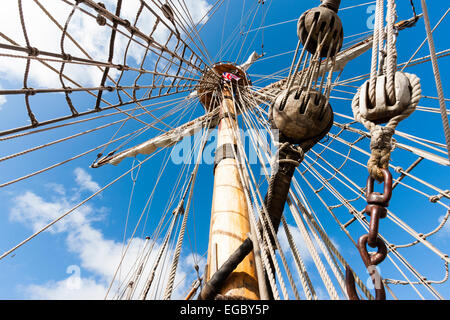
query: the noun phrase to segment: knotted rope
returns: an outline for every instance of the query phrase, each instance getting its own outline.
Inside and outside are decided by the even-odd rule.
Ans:
[[[388,168],[392,149],[392,138],[400,121],[404,120],[412,114],[416,108],[421,97],[421,91],[420,80],[415,74],[403,73],[409,82],[410,98],[409,102],[402,101],[399,93],[407,88],[401,86],[401,82],[396,87],[397,63],[396,36],[395,25],[397,18],[395,0],[387,0],[387,11],[386,18],[387,24],[385,33],[383,20],[384,16],[384,0],[377,0],[371,69],[371,75],[368,81],[368,101],[370,112],[376,113],[376,119],[372,117],[368,120],[368,116],[362,113],[360,107],[360,95],[363,87],[359,88],[352,102],[352,109],[355,120],[361,123],[370,131],[371,137],[371,154],[368,164],[368,168],[370,175],[378,181],[383,181],[383,176],[380,170]],[[377,89],[377,79],[384,76],[386,74],[384,93],[386,97],[385,101],[385,105],[380,104],[380,93]],[[387,122],[384,128],[378,124]],[[398,111],[394,115],[392,112],[396,107]],[[401,112],[401,109],[407,102],[407,106]],[[386,39],[386,49],[383,47]]]
[[[421,89],[420,80],[416,75],[412,74],[404,73],[410,82],[411,96],[410,102],[407,108],[400,114],[391,118],[384,127],[378,125],[362,116],[359,108],[360,102],[360,87],[352,102],[352,109],[355,120],[361,123],[369,130],[371,137],[371,141],[370,145],[371,151],[371,155],[368,164],[368,169],[372,177],[373,177],[378,181],[383,181],[383,176],[380,170],[383,168],[388,168],[392,147],[392,138],[399,123],[411,115],[417,107],[421,97]]]

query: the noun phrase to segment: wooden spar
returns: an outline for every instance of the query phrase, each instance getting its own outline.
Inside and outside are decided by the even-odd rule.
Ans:
[[[218,139],[216,153],[216,164],[215,171],[209,244],[206,277],[206,281],[210,280],[212,276],[244,241],[250,232],[250,225],[248,209],[242,184],[239,175],[236,159],[232,155],[234,151],[220,152],[227,146],[234,146],[237,142],[233,134],[233,128],[237,127],[235,106],[231,97],[230,89],[225,85],[222,90],[223,98],[220,107],[220,120],[218,128]],[[241,298],[251,300],[259,299],[258,284],[254,256],[252,251],[237,267],[230,275],[221,289],[219,294],[232,298]],[[225,155],[218,158],[217,154]]]

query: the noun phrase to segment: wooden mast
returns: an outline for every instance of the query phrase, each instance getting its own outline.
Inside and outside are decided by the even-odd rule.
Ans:
[[[234,153],[238,151],[236,147],[237,142],[232,129],[237,127],[236,116],[236,109],[227,83],[222,88],[223,99],[220,105],[220,119],[218,129],[218,138],[215,163],[213,197],[207,265],[206,280],[208,281],[237,248],[244,242],[250,232],[250,225],[248,209]],[[252,251],[228,277],[219,294],[232,298],[242,298],[250,300],[259,299],[258,284],[254,256]],[[235,147],[235,152],[231,149]]]

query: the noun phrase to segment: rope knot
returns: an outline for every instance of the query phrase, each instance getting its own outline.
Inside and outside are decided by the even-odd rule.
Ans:
[[[33,88],[27,87],[22,89],[26,90],[25,95],[30,96],[34,96],[36,94],[36,90]]]
[[[434,195],[429,197],[429,201],[433,203],[437,203],[439,201],[443,198],[450,198],[450,190],[447,190],[443,191],[437,195]]]
[[[38,49],[35,47],[28,47],[27,50],[27,54],[28,52],[29,56],[38,56],[40,53],[39,49]]]
[[[73,59],[71,55],[69,54],[63,53],[62,55],[62,59],[66,61],[71,61]]]
[[[399,122],[410,116],[415,110],[421,97],[421,89],[420,80],[416,75],[407,73],[397,72],[395,78],[395,91],[396,103],[390,106],[386,94],[388,90],[386,76],[377,77],[376,86],[376,105],[371,104],[369,96],[370,86],[370,81],[368,81],[359,89],[352,102],[352,109],[355,120],[363,124],[371,133],[371,155],[368,164],[368,169],[372,177],[378,181],[382,181],[382,175],[380,169],[388,167],[391,153],[393,149],[394,141],[392,137]],[[386,123],[385,127],[380,126],[381,123]]]
[[[101,26],[105,26],[107,22],[105,17],[104,17],[100,14],[98,14],[96,18],[96,20],[97,24]]]

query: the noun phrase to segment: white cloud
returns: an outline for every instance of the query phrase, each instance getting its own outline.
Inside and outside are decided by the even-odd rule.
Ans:
[[[80,186],[81,190],[87,190],[93,192],[97,192],[100,188],[100,186],[96,182],[92,180],[92,178],[84,169],[80,168],[76,168],[74,171],[76,183]]]
[[[293,238],[294,243],[295,243],[300,255],[304,262],[312,261],[312,257],[300,231],[296,226],[290,225],[288,223],[289,230]],[[282,250],[285,252],[291,251],[284,228],[280,225],[280,230],[278,236]]]
[[[2,109],[2,105],[4,105],[7,101],[7,100],[4,96],[0,96],[0,110]]]
[[[35,232],[39,230],[63,213],[74,207],[66,197],[61,197],[60,199],[53,201],[46,201],[41,197],[30,191],[27,191],[13,199],[15,204],[10,213],[10,220],[13,221],[22,223],[27,225]],[[92,210],[91,206],[83,206],[78,209],[71,215],[67,219],[63,219],[60,223],[56,224],[49,229],[50,232],[55,233],[67,231],[68,227],[74,223],[78,225],[85,223]]]
[[[84,205],[49,229],[54,234],[63,232],[66,236],[66,244],[69,252],[75,255],[80,261],[79,273],[60,280],[54,280],[41,284],[31,284],[22,289],[31,299],[104,299],[106,291],[119,263],[124,249],[122,243],[114,240],[106,239],[101,231],[93,226],[98,212],[103,212],[103,208],[98,209],[88,205]],[[58,198],[54,197],[50,200],[46,200],[31,191],[26,192],[14,198],[14,205],[10,212],[10,219],[22,223],[36,231],[70,208],[74,205],[61,189],[61,185],[56,185],[59,191]],[[194,274],[193,270],[192,255],[182,256],[179,264],[190,267],[179,268],[175,281],[179,286],[175,289],[173,297],[178,298],[186,292],[186,286],[191,284]],[[145,240],[140,238],[134,238],[122,265],[122,275],[126,274],[135,267],[135,263],[142,254],[141,250]],[[160,246],[159,242],[154,247],[142,274],[144,279],[140,282],[136,292],[140,292],[156,258]],[[156,274],[161,280],[164,284],[168,277],[168,269],[167,264],[162,274]],[[84,171],[82,181],[88,181],[96,184],[88,174]],[[155,293],[153,289],[148,296],[153,298]],[[117,288],[113,286],[111,293],[115,293]],[[200,264],[204,264],[204,259],[201,259]],[[79,168],[75,172],[81,172]],[[169,256],[174,252],[170,251]],[[85,276],[86,272],[90,276]],[[161,298],[160,293],[157,297]]]
[[[63,185],[55,183],[47,183],[45,186],[51,190],[59,195],[65,195],[65,189]]]
[[[23,1],[23,9],[25,24],[30,45],[42,51],[61,52],[60,43],[62,31],[57,27],[33,1]],[[83,14],[75,13],[71,25],[75,26],[74,31],[69,26],[69,31],[94,58],[104,60],[107,52],[104,47],[107,42],[108,37],[106,30],[97,28],[95,20]],[[4,34],[22,46],[27,46],[21,26],[17,2],[11,1],[3,1],[0,15],[3,22],[1,30]],[[38,62],[32,62],[30,70],[30,85],[35,87],[60,86],[58,75]],[[101,76],[101,72],[97,68],[67,65],[66,74],[70,74],[72,79],[83,84],[98,82]],[[9,81],[22,79],[26,60],[22,59],[8,58],[3,57],[0,61],[0,68],[2,73]],[[60,25],[64,25],[72,7],[60,1],[54,0],[45,0],[41,2],[51,15],[56,18]],[[65,52],[74,56],[82,56],[79,49],[69,40],[65,39]],[[59,70],[61,64],[49,62],[50,65]],[[83,33],[84,37],[80,37]]]
[[[442,237],[450,237],[450,224],[448,220],[447,220],[441,230],[442,231],[436,234],[440,235]],[[445,215],[443,215],[438,218],[439,224],[441,224],[445,218]]]
[[[56,282],[52,281],[43,285],[30,285],[22,290],[33,299],[65,300],[99,300],[106,293],[106,287],[92,279],[80,278],[78,279],[79,285],[75,287],[73,285],[73,281],[72,277]]]

